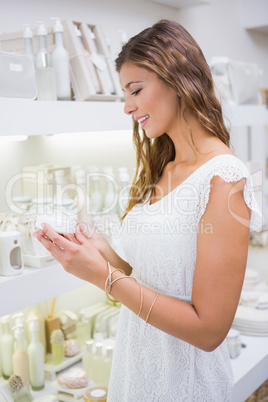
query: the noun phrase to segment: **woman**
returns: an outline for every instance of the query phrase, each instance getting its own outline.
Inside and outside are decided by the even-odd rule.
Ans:
[[[122,260],[99,234],[88,238],[79,225],[75,236],[60,236],[46,224],[36,235],[41,242],[63,266],[65,270],[94,284],[122,302],[113,367],[110,382],[108,400],[113,402],[186,401],[232,401],[233,380],[228,353],[224,340],[231,326],[239,300],[246,265],[250,223],[252,228],[258,224],[258,209],[249,185],[249,174],[244,165],[229,148],[229,135],[224,124],[220,105],[214,93],[210,70],[197,43],[181,25],[173,21],[162,20],[129,40],[117,58],[116,65],[125,95],[125,112],[133,117],[135,143],[137,151],[137,173],[132,186],[123,225],[123,240],[127,261]]]

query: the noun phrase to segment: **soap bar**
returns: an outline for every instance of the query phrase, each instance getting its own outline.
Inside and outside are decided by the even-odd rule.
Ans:
[[[77,223],[77,216],[74,214],[57,213],[53,213],[49,214],[37,215],[35,225],[37,229],[42,229],[41,223],[48,223],[56,232],[61,233],[67,233],[71,234],[75,233],[75,231]]]

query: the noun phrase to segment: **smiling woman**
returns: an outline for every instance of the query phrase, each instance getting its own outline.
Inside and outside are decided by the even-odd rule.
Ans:
[[[187,31],[179,24],[173,21],[162,20],[129,40],[117,58],[116,65],[126,97],[125,112],[133,117],[133,136],[136,147],[137,171],[131,188],[122,228],[122,239],[127,262],[120,258],[101,234],[88,230],[85,225],[78,225],[76,233],[60,236],[47,224],[35,235],[68,272],[92,283],[105,291],[108,298],[114,297],[122,303],[108,397],[109,402],[187,401],[192,402],[231,402],[233,393],[233,377],[225,338],[231,326],[239,300],[246,266],[249,230],[261,226],[261,217],[250,183],[248,169],[229,149],[229,134],[224,126],[221,107],[215,95],[210,70],[198,45]]]

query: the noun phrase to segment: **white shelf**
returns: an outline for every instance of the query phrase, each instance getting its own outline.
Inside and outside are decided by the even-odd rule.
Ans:
[[[178,9],[190,7],[207,4],[210,4],[211,0],[147,0],[155,3],[159,3],[164,5],[167,6],[173,7]]]
[[[109,102],[96,102],[92,101],[88,102],[65,101],[37,101],[10,99],[0,100],[0,101],[1,115],[5,117],[0,119],[0,135],[30,135],[30,136],[51,134],[79,132],[88,132],[118,130],[128,130],[132,128],[132,118],[124,113],[124,103],[119,101]]]
[[[231,361],[234,374],[235,389],[234,390],[234,402],[243,402],[258,388],[267,380],[268,376],[268,337],[253,337],[241,335],[241,340],[246,346],[238,357]]]
[[[6,314],[12,313],[28,307],[35,304],[49,299],[77,288],[88,285],[88,282],[81,280],[74,276],[67,273],[59,263],[55,262],[43,268],[24,268],[24,271],[20,275],[6,277],[4,276],[0,276],[0,317]]]
[[[263,126],[268,124],[268,109],[263,105],[237,105],[223,104],[223,112],[226,117],[230,122],[232,126]]]
[[[242,25],[245,29],[252,30],[256,30],[261,32],[268,33],[268,4],[267,0],[242,0],[240,3],[240,12]]]

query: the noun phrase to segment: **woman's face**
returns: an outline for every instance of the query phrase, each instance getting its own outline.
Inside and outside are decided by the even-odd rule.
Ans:
[[[173,131],[177,128],[179,117],[179,105],[176,91],[171,87],[165,84],[155,73],[129,63],[125,63],[121,68],[120,73],[120,78],[123,90],[125,93],[125,106],[124,110],[126,114],[133,115],[134,119],[139,122],[141,128],[145,130],[147,138],[155,138],[160,136],[165,133],[171,135]]]

